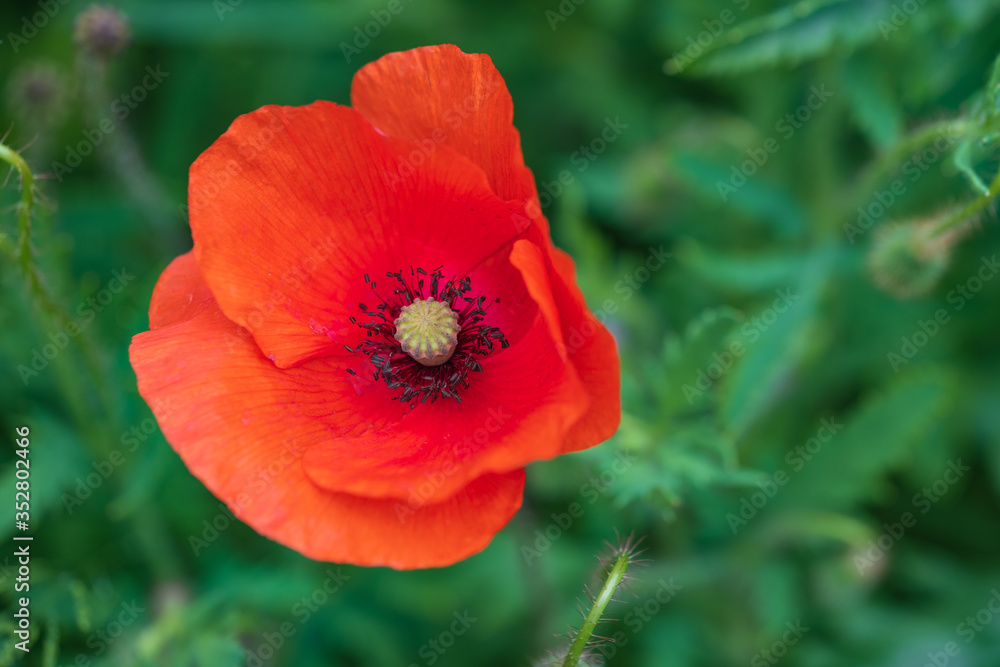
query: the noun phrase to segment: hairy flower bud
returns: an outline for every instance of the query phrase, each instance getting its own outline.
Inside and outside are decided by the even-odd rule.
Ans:
[[[947,268],[950,260],[950,249],[957,237],[953,234],[935,234],[935,227],[940,218],[936,217],[887,225],[877,230],[868,258],[868,266],[874,283],[883,290],[901,299],[909,299],[929,292],[937,283]]]
[[[103,5],[91,5],[77,17],[74,28],[74,40],[78,48],[85,54],[100,60],[106,60],[123,50],[128,43],[131,35],[129,23],[124,15],[114,8]]]
[[[13,71],[6,88],[6,100],[12,112],[17,119],[34,127],[52,125],[66,113],[67,82],[65,78],[57,68],[47,63],[27,63]]]

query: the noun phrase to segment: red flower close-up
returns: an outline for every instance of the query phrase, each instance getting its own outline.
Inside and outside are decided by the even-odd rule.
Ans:
[[[620,420],[620,368],[614,339],[585,305],[570,257],[553,245],[531,172],[524,163],[510,94],[489,57],[444,45],[393,53],[361,68],[353,79],[350,107],[320,101],[301,107],[266,106],[241,117],[191,165],[188,202],[194,249],[171,262],[157,283],[149,310],[150,331],[135,335],[129,352],[141,395],[150,404],[166,438],[193,474],[239,518],[258,532],[313,559],[403,569],[446,566],[482,550],[521,506],[526,464],[597,445],[612,435]]]

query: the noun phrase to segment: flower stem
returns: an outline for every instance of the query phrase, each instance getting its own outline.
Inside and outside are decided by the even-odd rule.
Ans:
[[[111,121],[116,130],[106,135],[107,140],[98,153],[109,172],[120,181],[160,244],[166,247],[175,247],[178,241],[172,229],[174,221],[169,197],[144,160],[138,145],[125,120],[111,120],[105,115],[108,102],[114,99],[108,94],[107,63],[84,60],[79,63],[79,75],[83,81],[84,99],[87,120],[95,126]]]
[[[934,236],[940,235],[964,223],[990,205],[1000,193],[1000,171],[998,171],[987,191],[963,206],[951,214],[935,227],[933,231]]]
[[[34,186],[35,178],[28,164],[18,152],[0,142],[0,161],[5,162],[18,171],[21,181],[20,201],[17,205],[18,238],[15,244],[0,234],[0,250],[8,254],[24,276],[31,299],[40,309],[44,318],[40,323],[42,328],[63,329],[73,320],[52,295],[33,259],[32,246],[32,212],[35,201]],[[82,334],[78,338],[84,362],[98,390],[96,395],[109,418],[117,417],[116,403],[105,381],[107,374],[102,368],[100,356],[88,337]],[[77,389],[77,382],[62,364],[56,364],[70,409],[85,430],[90,430],[93,422],[87,394]],[[105,449],[106,439],[97,437],[94,431],[96,440]]]
[[[629,563],[631,554],[628,550],[623,550],[618,553],[602,588],[596,597],[563,662],[561,667],[577,667],[584,651],[616,589],[624,580]]]
[[[969,120],[962,118],[941,121],[927,125],[905,137],[889,150],[884,153],[867,169],[853,193],[846,199],[852,207],[867,201],[889,173],[897,167],[900,161],[941,137],[954,137],[963,134],[971,124]]]
[[[11,255],[15,262],[24,268],[30,264],[30,246],[31,212],[34,202],[34,177],[28,165],[18,153],[4,144],[0,142],[0,159],[18,171],[22,182],[20,202],[17,206],[18,216],[18,238],[16,248],[3,236],[3,249]]]
[[[34,202],[34,177],[29,166],[17,151],[0,142],[0,160],[18,171],[21,179],[21,192],[18,206],[18,239],[15,245],[0,232],[0,252],[8,254],[25,276],[30,296],[41,311],[40,328],[64,329],[73,319],[51,294],[33,260],[31,244],[31,218]],[[106,379],[108,374],[103,368],[98,350],[86,333],[82,331],[77,339],[98,400],[105,412],[106,419],[97,420],[89,404],[90,395],[80,386],[77,376],[63,363],[53,363],[70,412],[86,439],[90,441],[100,457],[107,457],[112,442],[107,433],[121,427],[117,399]],[[162,526],[148,513],[131,516],[141,546],[146,552],[145,560],[153,565],[162,576],[174,575],[179,569],[178,560],[173,552],[162,545],[169,544]],[[102,422],[107,431],[101,429]]]

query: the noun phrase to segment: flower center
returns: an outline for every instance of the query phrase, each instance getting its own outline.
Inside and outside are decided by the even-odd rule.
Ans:
[[[412,268],[407,278],[400,272],[385,274],[398,283],[390,297],[382,297],[376,290],[376,283],[364,275],[378,301],[372,310],[362,302],[358,307],[371,320],[363,322],[352,316],[350,321],[365,330],[365,340],[354,347],[347,346],[348,351],[364,353],[375,367],[374,379],[384,379],[391,389],[403,389],[400,395],[392,398],[411,403],[433,401],[440,397],[451,397],[460,402],[459,390],[469,388],[469,373],[484,371],[479,360],[493,353],[498,345],[504,349],[510,345],[500,330],[482,323],[492,302],[485,306],[485,296],[466,296],[471,290],[470,278],[445,280],[439,269],[430,273],[420,268]]]
[[[401,308],[400,316],[393,321],[396,328],[394,336],[401,346],[403,351],[423,366],[438,366],[447,362],[453,355],[458,344],[457,335],[461,329],[458,323],[458,314],[446,304],[431,298],[425,300],[417,299],[410,304]]]

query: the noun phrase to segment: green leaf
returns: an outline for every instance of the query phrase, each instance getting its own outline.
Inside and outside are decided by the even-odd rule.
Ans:
[[[698,279],[724,289],[744,293],[752,293],[774,289],[790,284],[801,271],[805,260],[796,253],[782,251],[749,255],[721,252],[700,244],[692,239],[687,239],[676,245],[676,257],[686,268],[696,273]]]
[[[888,388],[871,396],[847,418],[829,417],[831,423],[842,423],[842,428],[834,434],[809,461],[803,460],[800,470],[789,469],[790,484],[773,500],[778,506],[797,509],[807,506],[816,509],[837,510],[848,509],[861,502],[873,500],[881,487],[881,480],[893,468],[903,465],[916,446],[928,435],[930,425],[944,414],[951,402],[952,386],[949,377],[941,373],[914,372],[901,374]]]
[[[712,356],[727,348],[726,340],[739,320],[739,313],[730,307],[720,307],[705,311],[687,326],[682,335],[668,337],[664,346],[664,365],[662,371],[651,365],[644,366],[645,372],[660,374],[661,378],[650,378],[661,391],[660,401],[661,411],[667,414],[680,414],[704,406],[714,393],[698,387],[699,379],[706,366],[714,360]]]
[[[781,65],[791,65],[828,53],[836,48],[853,49],[880,36],[879,25],[889,14],[889,3],[884,0],[834,0],[834,2],[803,1],[782,8],[769,15],[738,26],[728,33],[728,39],[733,45],[721,49],[694,63],[693,71],[708,74],[732,74]]]
[[[776,290],[773,299],[767,302],[767,307],[746,321],[740,329],[740,341],[744,350],[736,366],[722,378],[724,398],[721,410],[723,421],[738,436],[766,411],[788,387],[792,371],[804,356],[812,339],[808,332],[817,312],[820,297],[833,263],[835,255],[833,246],[822,246],[808,257],[796,281]]]
[[[805,227],[806,217],[799,204],[787,191],[776,188],[769,184],[759,174],[747,178],[735,193],[727,194],[725,201],[720,198],[719,183],[729,185],[732,174],[732,167],[722,167],[692,153],[677,151],[673,154],[673,161],[679,173],[691,187],[705,196],[708,200],[721,203],[745,214],[770,227],[778,234],[787,237],[795,236]],[[733,164],[747,159],[743,157]]]
[[[63,492],[69,492],[78,475],[87,475],[87,457],[82,443],[73,431],[55,417],[47,413],[36,413],[16,423],[30,425],[29,468],[30,478],[30,509],[29,534],[37,529],[44,516],[60,504]],[[15,531],[14,502],[0,504],[0,538],[7,539]],[[0,475],[0,489],[11,491],[7,496],[12,499],[16,481],[16,468],[12,465]]]
[[[898,141],[904,127],[905,121],[893,83],[882,71],[870,67],[870,63],[859,56],[846,61],[843,71],[843,87],[858,125],[879,149],[889,148]]]
[[[989,196],[989,188],[983,180],[979,177],[974,168],[974,140],[970,138],[966,138],[956,148],[953,155],[954,164],[966,177],[972,186],[979,194]]]

